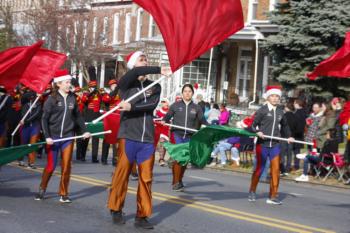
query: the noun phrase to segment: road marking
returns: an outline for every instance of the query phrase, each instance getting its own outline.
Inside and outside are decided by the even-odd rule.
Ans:
[[[156,192],[152,192],[153,199],[159,200],[182,205],[192,208],[201,210],[212,213],[246,221],[256,223],[267,226],[293,232],[307,233],[316,232],[331,233],[335,232],[325,229],[317,228],[305,225],[294,223],[287,221],[274,218],[271,218],[232,209],[205,203],[186,199],[162,193]],[[96,179],[89,177],[71,174],[71,180],[96,186],[100,186],[108,188],[110,187],[110,183],[103,180]],[[35,170],[21,167],[12,164],[11,166],[19,168],[25,170],[40,173],[43,171],[43,168],[38,168]],[[137,188],[132,187],[128,187],[128,193],[137,194]],[[60,176],[60,172],[54,172],[54,175]]]
[[[303,196],[303,194],[295,193],[288,193],[289,195],[297,197],[299,196]]]
[[[0,209],[0,214],[10,214],[10,212],[2,209]]]
[[[194,179],[197,179],[207,181],[215,181],[213,179],[205,178],[205,177],[191,176],[186,176]]]

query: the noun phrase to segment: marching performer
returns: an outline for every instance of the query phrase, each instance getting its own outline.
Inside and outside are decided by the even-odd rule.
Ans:
[[[208,125],[203,115],[204,114],[201,107],[193,102],[192,99],[194,92],[194,87],[190,84],[185,84],[182,88],[182,101],[176,102],[170,106],[169,110],[163,119],[164,122],[169,122],[172,118],[172,124],[180,126],[191,129],[199,129],[202,124]],[[172,167],[173,179],[172,183],[172,187],[173,191],[184,191],[184,186],[182,181],[187,165],[181,166],[176,160]],[[190,138],[194,132],[175,128],[171,128],[176,144],[188,142]]]
[[[136,162],[138,166],[139,176],[137,196],[137,211],[135,219],[135,227],[147,229],[153,229],[153,225],[148,220],[152,213],[152,201],[151,188],[153,175],[154,155],[155,150],[154,141],[153,111],[157,106],[160,98],[161,86],[157,84],[129,103],[122,101],[120,104],[121,117],[118,135],[119,141],[119,159],[113,176],[108,203],[108,207],[111,211],[113,222],[120,225],[125,223],[122,211],[128,187],[128,178],[131,172],[132,166]],[[127,60],[127,66],[130,70],[119,80],[119,88],[122,99],[126,99],[153,83],[147,79],[146,74],[157,74],[170,75],[169,68],[152,67],[148,66],[147,57],[143,52],[138,51],[128,55]]]
[[[265,167],[267,157],[270,161],[271,178],[270,183],[270,192],[269,197],[265,203],[279,205],[283,203],[278,198],[278,192],[280,173],[280,146],[279,141],[271,139],[264,138],[264,135],[279,137],[281,136],[281,131],[284,131],[284,135],[288,138],[290,144],[295,139],[290,137],[291,133],[284,114],[283,108],[277,106],[280,102],[282,92],[279,86],[268,86],[264,97],[268,102],[257,111],[252,126],[252,130],[256,132],[259,138],[256,147],[256,167],[251,179],[251,183],[250,187],[248,200],[252,202],[256,201],[256,189],[261,175]]]
[[[78,106],[76,101],[76,97],[70,92],[71,80],[72,77],[69,75],[67,69],[56,73],[54,80],[54,89],[48,99],[45,103],[43,108],[42,125],[47,145],[47,164],[43,172],[40,186],[38,194],[35,196],[35,200],[43,200],[48,183],[57,165],[59,153],[61,156],[61,165],[62,169],[61,174],[61,179],[59,187],[60,202],[65,203],[70,203],[71,201],[68,195],[69,193],[69,186],[71,167],[73,144],[73,140],[71,140],[54,143],[52,140],[74,136],[74,130],[77,125],[82,133],[83,131],[85,139],[86,138],[90,137],[90,133],[86,132],[84,121],[79,112]]]

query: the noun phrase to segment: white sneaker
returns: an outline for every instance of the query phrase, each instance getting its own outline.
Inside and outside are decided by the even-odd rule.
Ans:
[[[212,162],[208,165],[206,166],[208,167],[215,167],[216,166],[216,162]]]
[[[309,179],[308,175],[306,175],[302,174],[302,175],[296,178],[295,177],[295,181],[302,182],[308,182],[309,180]]]
[[[304,160],[307,154],[305,153],[301,153],[303,154],[297,154],[296,157],[301,160]]]
[[[236,164],[238,167],[240,164],[240,159],[238,157],[237,159],[233,159],[233,160]]]

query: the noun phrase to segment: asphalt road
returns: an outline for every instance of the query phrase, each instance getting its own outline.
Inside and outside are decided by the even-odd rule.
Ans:
[[[184,193],[176,193],[171,190],[171,174],[168,168],[155,165],[154,171],[153,194],[153,214],[149,221],[155,224],[155,229],[151,232],[161,232],[232,233],[245,233],[252,232],[256,233],[287,232],[350,232],[350,191],[348,190],[282,181],[280,185],[280,197],[284,204],[280,206],[272,206],[265,203],[269,189],[269,184],[259,184],[256,203],[248,203],[247,198],[247,192],[250,181],[250,175],[208,170],[189,169],[186,173],[184,181],[186,187]],[[124,210],[127,221],[126,225],[121,227],[113,225],[108,209],[106,208],[107,190],[114,168],[110,165],[92,164],[88,162],[74,162],[70,190],[71,204],[61,204],[57,195],[59,176],[53,176],[49,184],[45,201],[34,201],[34,196],[38,189],[42,170],[46,160],[38,161],[38,169],[34,170],[18,167],[15,163],[2,167],[0,173],[0,233],[46,233],[131,232],[146,232],[137,229],[133,226],[136,208],[136,197],[137,181],[129,181],[129,189]]]

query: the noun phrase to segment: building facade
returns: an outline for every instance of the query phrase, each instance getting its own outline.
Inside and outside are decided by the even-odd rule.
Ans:
[[[70,66],[71,71],[77,73],[81,84],[85,83],[81,68],[83,64],[89,62],[96,67],[99,86],[104,87],[110,78],[119,78],[126,71],[124,58],[129,52],[141,49],[148,53],[150,65],[168,65],[168,58],[162,37],[152,17],[145,11],[129,0],[57,0],[58,8],[63,13],[58,27],[61,34],[65,34],[67,45],[73,45],[74,49],[69,49],[72,54]],[[204,54],[196,60],[186,65],[175,73],[175,78],[167,80],[162,83],[163,89],[163,96],[172,99],[178,94],[182,85],[186,83],[198,83],[207,99],[217,102],[226,102],[231,105],[244,104],[254,101],[258,102],[261,95],[266,86],[272,82],[270,67],[273,60],[263,52],[259,45],[265,37],[278,31],[277,26],[271,24],[267,19],[267,14],[274,9],[279,0],[241,0],[244,15],[245,25],[243,29],[230,37],[221,44]],[[11,1],[17,9],[23,9],[32,5],[32,1]],[[75,50],[78,54],[85,50],[80,56],[89,57],[88,61],[80,58],[73,59]],[[63,52],[67,52],[63,45],[58,40],[57,49]]]

